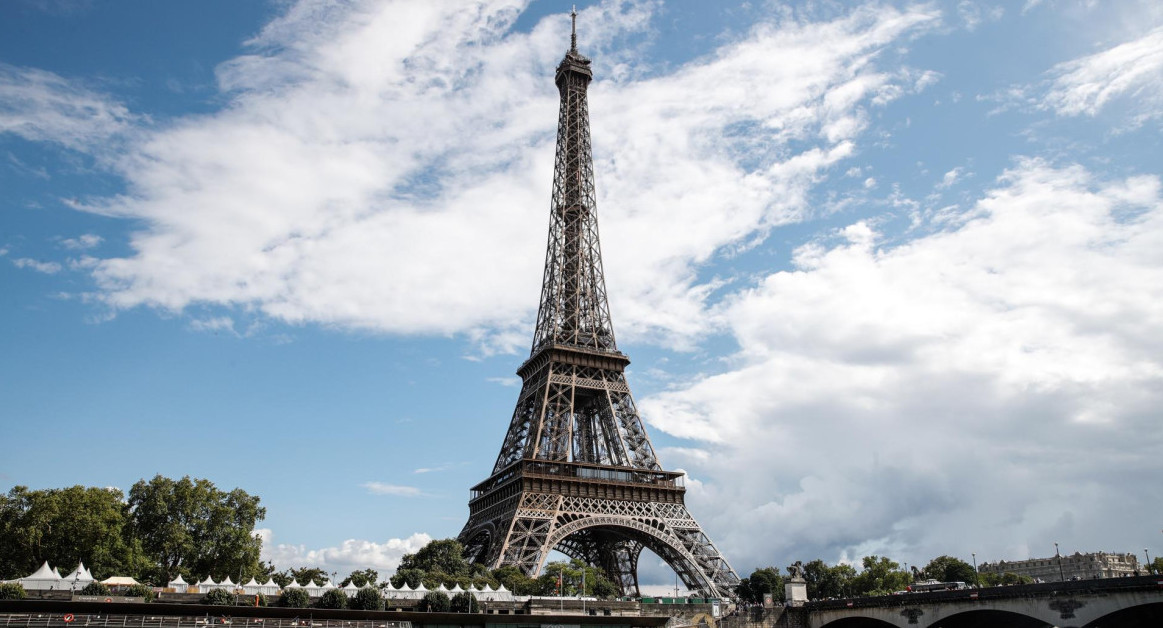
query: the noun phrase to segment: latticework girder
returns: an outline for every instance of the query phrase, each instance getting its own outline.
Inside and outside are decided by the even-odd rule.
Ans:
[[[510,564],[536,576],[552,549],[602,568],[625,594],[638,594],[637,566],[642,549],[649,549],[670,565],[688,588],[707,596],[728,596],[740,580],[684,506],[681,474],[662,470],[634,403],[624,372],[629,360],[617,350],[608,304],[598,234],[587,95],[592,76],[590,61],[577,52],[576,35],[554,78],[561,96],[547,252],[536,326],[530,358],[517,370],[524,383],[491,476],[473,489],[469,520],[459,536],[469,558],[493,568]]]

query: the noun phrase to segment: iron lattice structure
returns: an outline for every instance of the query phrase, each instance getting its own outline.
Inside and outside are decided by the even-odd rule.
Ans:
[[[491,477],[472,488],[469,519],[459,536],[469,558],[493,568],[513,564],[530,576],[538,574],[552,549],[604,569],[626,595],[638,595],[637,562],[643,547],[651,550],[671,566],[689,589],[711,597],[727,596],[740,580],[684,505],[682,473],[663,471],[636,409],[624,372],[630,360],[617,350],[608,305],[598,235],[587,96],[592,75],[590,60],[578,54],[575,28],[570,49],[556,69],[555,82],[561,95],[549,234],[539,310],[530,358],[517,370],[524,383]]]

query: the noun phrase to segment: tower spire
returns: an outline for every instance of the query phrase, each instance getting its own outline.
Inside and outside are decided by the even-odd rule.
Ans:
[[[577,16],[576,5],[574,5],[571,12],[571,45],[570,52],[576,54],[577,54],[576,20]]]
[[[468,558],[493,568],[512,564],[531,576],[538,574],[552,549],[604,569],[625,595],[638,595],[637,566],[642,549],[648,549],[668,563],[690,589],[709,597],[724,597],[740,580],[684,506],[683,472],[663,470],[637,411],[624,372],[630,360],[617,349],[612,328],[599,243],[587,94],[592,75],[591,61],[576,51],[576,7],[572,12],[571,47],[557,67],[554,80],[561,95],[546,258],[531,356],[517,370],[523,384],[504,440],[490,477],[472,488],[469,518],[459,537]]]

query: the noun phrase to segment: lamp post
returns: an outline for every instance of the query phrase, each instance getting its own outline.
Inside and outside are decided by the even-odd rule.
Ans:
[[[1152,566],[1151,561],[1149,557],[1148,549],[1144,547],[1144,552],[1146,560],[1145,569],[1148,574],[1152,573]]]
[[[1055,547],[1057,560],[1060,572],[1060,581],[1065,583],[1064,573],[1061,560],[1061,556],[1059,550],[1059,544],[1056,542],[1054,543]]]
[[[975,553],[970,553],[973,559],[973,563],[975,574],[975,588],[980,588],[978,570],[976,561],[976,557]]]

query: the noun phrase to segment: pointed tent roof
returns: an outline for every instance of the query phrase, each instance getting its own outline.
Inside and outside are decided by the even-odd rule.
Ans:
[[[393,588],[389,582],[389,586],[394,590],[403,591],[413,591],[413,590],[407,582],[404,582],[401,587],[400,586],[397,590],[394,586]]]
[[[332,589],[337,588],[335,584],[330,580],[332,579],[328,579],[322,586],[321,588],[326,589]]]
[[[100,582],[108,586],[131,586],[141,584],[132,577],[122,576],[114,576]]]
[[[56,578],[60,579],[62,577],[60,573],[56,567],[53,567],[52,572]]]
[[[223,586],[235,586],[235,583],[232,582],[229,576],[226,576],[223,581],[217,583]]]
[[[176,578],[168,583],[168,586],[173,587],[180,585],[184,586],[188,586],[188,584],[183,578],[180,573]]]
[[[483,589],[480,590],[483,592],[492,592],[494,591],[491,586],[490,584],[486,583]]]
[[[503,591],[507,591],[507,590],[504,584],[501,584],[495,591],[499,592]]]
[[[437,587],[436,591],[443,592],[449,592],[449,589],[442,583]]]
[[[321,587],[320,585],[315,582],[317,581],[311,580],[308,584],[304,585],[304,588],[308,588],[309,589],[313,588],[316,589],[320,589]]]
[[[466,591],[460,587],[459,583],[456,583],[452,589],[447,591],[454,594],[459,593]]]
[[[292,581],[284,588],[303,588],[303,585],[299,584],[296,579],[292,579]]]
[[[20,580],[58,580],[60,579],[59,575],[54,575],[53,569],[49,567],[48,561],[45,561],[40,568],[39,568],[33,573]]]
[[[248,582],[241,586],[248,587],[256,587],[261,586],[256,580],[253,576],[252,577]]]
[[[202,586],[207,585],[216,586],[220,583],[215,582],[212,577],[208,575],[205,580],[198,583],[198,586]]]
[[[268,580],[260,586],[268,587],[272,586],[277,587],[278,585],[273,580],[273,578],[269,577],[268,576]]]
[[[76,568],[66,576],[63,579],[71,581],[82,582],[90,582],[95,580],[89,571],[83,564],[83,562],[79,562],[77,568]]]
[[[428,590],[423,583],[424,582],[422,582],[418,584],[418,586],[412,591],[423,592],[428,592]]]
[[[342,588],[345,592],[348,591],[358,591],[359,589],[360,588],[353,584],[355,583],[349,581],[347,585]]]

